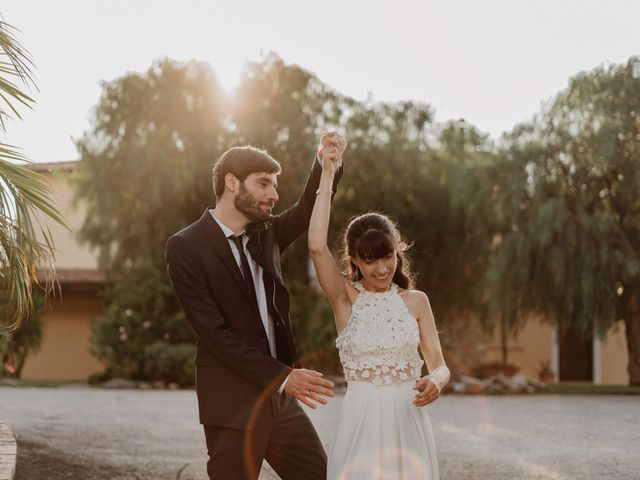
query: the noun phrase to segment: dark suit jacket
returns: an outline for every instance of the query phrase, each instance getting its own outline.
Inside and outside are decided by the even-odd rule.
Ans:
[[[267,228],[250,237],[248,248],[253,258],[262,265],[268,306],[275,328],[277,359],[271,356],[266,335],[256,302],[250,295],[226,238],[207,208],[200,219],[169,238],[165,251],[168,272],[176,295],[197,337],[196,370],[196,386],[201,424],[211,426],[244,429],[254,429],[256,417],[290,372],[296,357],[289,313],[289,295],[283,284],[280,261],[281,252],[308,228],[321,174],[321,166],[315,160],[303,193],[296,204],[281,214],[273,216]],[[342,172],[341,168],[335,176],[334,191]]]

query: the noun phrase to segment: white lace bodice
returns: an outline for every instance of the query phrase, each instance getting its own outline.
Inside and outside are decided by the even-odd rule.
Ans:
[[[347,324],[337,337],[336,342],[346,381],[362,381],[380,385],[406,382],[420,378],[423,362],[418,353],[419,339],[418,323],[408,310],[398,291],[398,286],[393,283],[388,291],[378,293],[367,291],[359,282],[353,285],[359,292]]]

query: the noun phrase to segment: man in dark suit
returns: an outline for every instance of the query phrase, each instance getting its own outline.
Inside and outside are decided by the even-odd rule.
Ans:
[[[297,203],[279,215],[272,215],[271,210],[278,199],[277,180],[281,165],[264,151],[251,147],[235,147],[224,153],[213,167],[213,181],[217,202],[215,208],[207,208],[200,219],[174,235],[168,240],[165,251],[168,272],[175,292],[188,320],[197,334],[196,384],[200,421],[204,427],[209,458],[207,469],[210,479],[256,479],[264,458],[283,479],[324,479],[326,475],[326,455],[315,430],[296,399],[312,408],[327,402],[323,396],[333,396],[333,385],[318,372],[294,367],[296,354],[289,315],[289,296],[282,280],[280,255],[287,246],[307,230],[321,175],[321,161],[340,162],[346,143],[334,131],[323,134],[322,143],[301,197]],[[334,192],[342,171],[340,167],[333,188]]]

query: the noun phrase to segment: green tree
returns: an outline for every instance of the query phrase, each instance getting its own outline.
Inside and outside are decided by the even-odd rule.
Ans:
[[[513,160],[524,164],[529,199],[527,203],[528,261],[521,263],[530,280],[527,294],[532,308],[540,311],[563,329],[570,326],[604,333],[619,320],[625,322],[631,386],[640,384],[640,207],[640,58],[634,56],[624,65],[614,65],[579,74],[534,121],[518,126],[510,136],[509,154]]]
[[[87,215],[79,233],[81,239],[98,248],[100,266],[106,273],[110,285],[104,293],[108,304],[104,314],[94,322],[92,339],[94,354],[108,364],[108,374],[141,379],[159,375],[155,356],[163,346],[168,357],[185,357],[184,353],[193,341],[192,333],[175,300],[165,270],[163,252],[167,237],[200,216],[204,206],[213,202],[210,168],[226,146],[224,123],[225,99],[213,72],[204,64],[193,62],[183,64],[167,60],[154,62],[148,72],[128,74],[111,82],[105,82],[100,100],[93,113],[92,126],[77,143],[81,164],[77,198],[87,203]],[[153,352],[146,351],[153,344]]]
[[[308,175],[322,132],[326,128],[338,126],[345,99],[332,90],[311,73],[296,65],[287,65],[277,54],[269,53],[262,61],[247,64],[239,86],[230,105],[230,114],[234,144],[251,144],[266,150],[283,165],[279,181],[279,199],[276,212],[288,208],[298,199]],[[284,281],[308,283],[307,268],[300,268],[300,260],[307,257],[306,242],[302,240],[294,243],[283,258]]]
[[[348,171],[335,202],[332,223],[338,231],[343,230],[351,216],[377,209],[388,214],[397,221],[400,229],[411,245],[410,253],[418,279],[418,287],[429,293],[438,321],[446,324],[478,310],[482,302],[482,283],[480,279],[486,267],[491,234],[488,209],[491,180],[486,172],[493,158],[488,140],[472,126],[462,121],[439,125],[434,122],[432,109],[428,105],[410,102],[357,105],[347,125],[348,151]]]
[[[29,354],[37,352],[40,347],[43,333],[42,328],[41,317],[45,310],[45,299],[43,293],[39,292],[34,292],[33,297],[33,307],[28,316],[24,320],[19,328],[11,330],[6,330],[0,331],[0,345],[4,345],[0,350],[0,366],[4,366],[3,371],[0,371],[0,375],[17,378],[21,378],[23,368],[26,360]],[[7,323],[9,319],[4,318],[0,318],[0,324]]]
[[[482,278],[486,291],[483,315],[483,326],[488,330],[498,329],[501,343],[501,361],[503,366],[508,366],[508,338],[518,332],[536,311],[534,303],[529,301],[530,280],[529,276],[532,242],[531,222],[529,216],[531,210],[526,163],[512,158],[507,153],[503,152],[487,170],[487,178],[490,178],[491,193],[488,197],[490,211],[492,239],[486,273]]]
[[[489,138],[463,120],[442,125],[435,123],[430,105],[414,102],[381,103],[369,101],[353,102],[347,112],[345,126],[348,141],[347,170],[333,207],[332,226],[333,249],[337,252],[341,243],[343,230],[352,216],[374,210],[388,214],[395,220],[411,247],[409,251],[417,277],[417,286],[428,293],[437,321],[443,332],[441,340],[446,351],[457,357],[456,370],[468,368],[479,358],[480,352],[463,346],[459,333],[472,330],[469,323],[476,322],[485,299],[482,278],[488,263],[491,240],[490,209],[491,178],[488,169],[494,158]]]
[[[252,144],[268,150],[282,165],[282,173],[279,179],[279,200],[277,210],[288,208],[298,199],[308,175],[322,131],[327,128],[340,126],[340,120],[349,104],[349,100],[335,92],[311,73],[296,65],[287,65],[277,54],[270,53],[261,61],[248,64],[231,103],[230,112],[234,142]],[[291,294],[291,315],[298,351],[303,365],[330,371],[337,371],[338,367],[334,341],[335,329],[330,308],[326,302],[309,282],[308,267],[309,263],[306,242],[303,237],[287,248],[282,261],[285,282]]]
[[[187,327],[174,301],[163,269],[162,248],[167,236],[196,218],[212,195],[209,168],[223,149],[235,144],[250,144],[267,149],[282,165],[279,209],[288,207],[297,199],[306,178],[322,130],[335,126],[346,133],[350,146],[344,175],[334,207],[332,231],[337,256],[340,243],[339,234],[353,215],[376,209],[392,214],[411,243],[420,286],[431,293],[440,319],[448,322],[473,309],[481,299],[478,285],[484,252],[488,250],[488,228],[484,217],[488,202],[485,170],[481,168],[492,159],[487,137],[463,121],[440,127],[433,120],[433,110],[426,104],[410,102],[387,103],[361,102],[340,95],[307,71],[270,53],[260,62],[248,64],[233,98],[204,110],[217,112],[215,122],[194,114],[170,115],[167,110],[180,111],[188,84],[171,80],[180,77],[185,65],[159,61],[145,74],[132,74],[102,86],[105,91],[95,111],[94,125],[77,144],[85,167],[78,195],[89,202],[89,213],[81,235],[101,250],[101,265],[108,271],[112,286],[105,292],[110,307],[94,326],[94,351],[108,362],[113,374],[144,378],[159,367],[150,367],[147,347],[168,335],[177,346],[187,342]],[[284,276],[292,294],[292,318],[301,354],[307,361],[330,368],[336,365],[333,317],[308,280],[306,242],[302,239],[290,247],[283,259]],[[158,138],[158,131],[194,133],[209,142],[189,141],[189,155],[177,153],[171,134]],[[473,204],[468,215],[465,210],[466,199]],[[459,295],[460,288],[474,295]]]
[[[460,295],[460,289],[470,292],[478,284],[485,261],[477,248],[488,250],[488,226],[475,218],[489,202],[478,203],[487,188],[475,174],[492,158],[487,137],[465,122],[458,122],[441,128],[433,121],[433,111],[429,105],[410,101],[389,103],[355,100],[340,94],[300,67],[286,64],[276,54],[269,54],[262,62],[249,64],[231,105],[232,131],[237,141],[266,148],[283,164],[279,208],[285,208],[295,201],[302,187],[321,132],[327,128],[337,128],[345,133],[349,143],[344,175],[333,207],[330,239],[336,256],[340,255],[341,233],[352,216],[372,210],[384,211],[397,220],[402,231],[413,246],[411,251],[421,288],[431,292],[440,320],[449,321],[460,317],[460,311],[472,311],[480,300],[480,295]],[[327,304],[308,283],[307,268],[301,268],[307,261],[306,242],[300,241],[293,245],[283,258],[285,277],[292,294],[292,319],[300,353],[306,358],[327,366],[336,365],[334,344],[335,330],[330,309],[316,308],[317,302]],[[474,205],[470,216],[465,215],[464,193]],[[321,359],[316,352],[326,352]]]
[[[483,278],[489,263],[495,224],[492,208],[492,197],[495,193],[495,172],[497,157],[488,136],[463,119],[443,124],[439,138],[439,146],[428,173],[432,178],[433,189],[439,194],[432,199],[426,191],[422,204],[431,203],[431,218],[425,218],[423,225],[432,225],[428,230],[428,249],[430,257],[424,270],[428,280],[426,288],[434,294],[434,302],[442,313],[444,322],[456,323],[462,319],[467,322],[482,318],[487,301],[486,285]]]

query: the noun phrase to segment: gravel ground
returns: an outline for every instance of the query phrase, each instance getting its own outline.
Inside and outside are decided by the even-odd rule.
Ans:
[[[195,393],[191,391],[160,391],[108,390],[84,388],[22,388],[0,387],[0,418],[9,424],[18,440],[18,456],[16,480],[136,480],[145,479],[206,480],[204,436],[197,421]],[[442,479],[550,479],[640,479],[640,398],[631,396],[459,396],[450,396],[442,398],[429,408],[437,442]],[[330,443],[342,397],[338,395],[325,407],[309,413],[327,449]],[[277,478],[266,465],[260,479]]]

